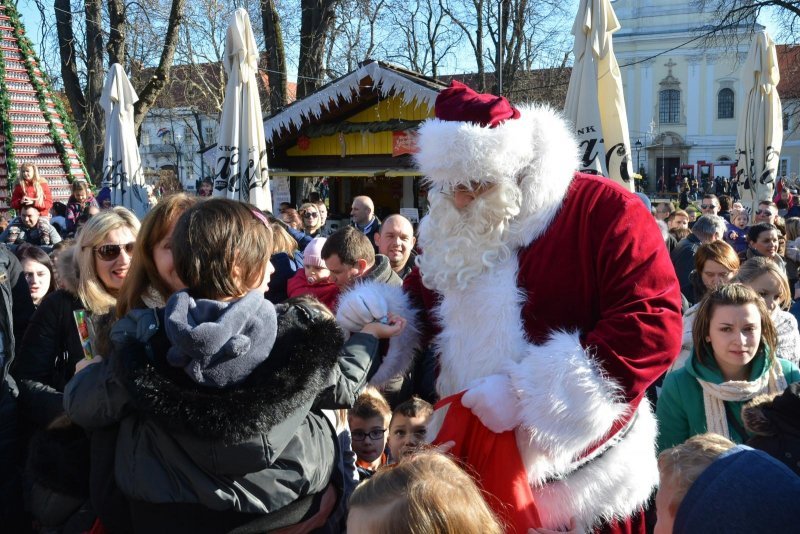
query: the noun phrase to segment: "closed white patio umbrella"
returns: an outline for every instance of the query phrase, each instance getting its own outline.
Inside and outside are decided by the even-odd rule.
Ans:
[[[573,49],[575,57],[565,103],[565,115],[574,125],[580,145],[581,164],[579,171],[606,176],[633,192],[634,186],[629,134],[620,70],[613,51],[612,34],[621,27],[609,0],[581,0],[572,30],[575,40]]]
[[[140,154],[134,130],[133,107],[138,100],[138,96],[120,64],[113,64],[108,72],[100,103],[105,112],[106,128],[102,187],[109,187],[112,205],[126,207],[135,213],[141,220],[150,208],[147,192],[144,188],[145,183]]]
[[[213,196],[227,197],[247,202],[261,209],[273,210],[269,184],[265,137],[257,82],[258,66],[258,51],[247,11],[239,7],[233,15],[227,30],[223,62],[227,77],[227,81],[218,140],[216,169]]]
[[[744,103],[740,110],[736,144],[736,151],[738,156],[736,181],[743,204],[755,209],[760,200],[771,200],[773,196],[776,176],[779,164],[783,138],[782,110],[777,88],[780,78],[776,49],[774,43],[765,30],[756,34],[741,72],[741,78],[745,93]]]

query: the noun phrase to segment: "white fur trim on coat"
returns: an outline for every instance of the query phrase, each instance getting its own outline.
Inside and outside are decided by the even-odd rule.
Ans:
[[[370,381],[371,385],[379,386],[408,370],[412,364],[415,354],[419,347],[420,339],[417,312],[401,286],[391,286],[381,282],[369,281],[359,283],[340,297],[339,309],[346,308],[348,300],[357,299],[372,302],[382,299],[386,302],[386,310],[407,320],[407,325],[401,334],[390,339],[388,351],[377,371]]]
[[[657,426],[648,401],[643,399],[637,411],[637,415],[632,427],[623,440],[597,458],[563,479],[553,481],[543,486],[533,485],[534,499],[544,527],[554,529],[568,526],[571,516],[576,516],[579,531],[585,532],[602,520],[623,519],[647,501],[653,489],[658,484],[658,472],[655,445]],[[530,455],[534,451],[521,451],[522,455]]]
[[[539,345],[529,345],[526,357],[518,363],[509,366],[508,371],[518,399],[522,424],[528,431],[531,440],[546,453],[548,468],[531,472],[532,476],[540,480],[555,473],[563,472],[579,454],[605,435],[619,417],[626,413],[629,406],[621,396],[619,386],[609,377],[605,375],[589,350],[583,348],[578,334],[559,331],[554,331],[546,343]]]

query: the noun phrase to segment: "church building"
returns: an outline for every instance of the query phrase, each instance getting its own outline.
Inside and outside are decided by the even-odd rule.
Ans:
[[[690,0],[615,0],[613,6],[622,28],[614,34],[614,48],[622,72],[634,168],[642,168],[650,179],[648,189],[653,190],[658,178],[662,177],[671,191],[675,191],[685,176],[698,179],[732,176],[736,162],[735,145],[738,123],[745,96],[740,72],[752,42],[746,27],[741,27],[739,44],[708,44],[702,36],[702,28],[711,26],[716,22],[712,12],[698,12],[698,7]],[[797,88],[800,84],[800,72],[792,58],[799,59],[798,46],[778,46],[781,82],[778,88],[784,108],[784,139],[778,175],[790,177],[800,175],[800,131],[796,123],[800,117],[789,112],[800,99]]]

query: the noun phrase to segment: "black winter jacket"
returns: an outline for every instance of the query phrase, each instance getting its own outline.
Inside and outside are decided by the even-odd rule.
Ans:
[[[34,312],[34,307],[26,280],[22,273],[22,269],[18,260],[8,249],[5,245],[0,245],[0,303],[3,311],[0,315],[0,326],[4,342],[0,350],[0,367],[2,371],[0,382],[5,381],[15,357],[20,351],[20,343],[27,327],[29,318]]]
[[[241,385],[223,389],[204,388],[191,381],[181,369],[172,367],[165,361],[169,343],[163,328],[163,312],[136,310],[117,323],[112,331],[113,356],[76,374],[65,390],[64,403],[68,415],[84,428],[96,429],[121,420],[116,452],[116,480],[121,490],[132,500],[163,505],[194,505],[230,514],[271,514],[309,495],[318,494],[327,487],[335,467],[335,431],[320,410],[350,407],[373,372],[373,359],[377,352],[378,340],[366,334],[353,334],[342,352],[342,335],[334,320],[325,319],[301,305],[279,306],[278,337],[268,357]],[[151,526],[163,531],[171,531],[169,512],[165,513],[160,524]]]
[[[66,384],[73,376],[76,363],[84,357],[74,317],[73,311],[83,308],[81,301],[72,293],[65,289],[60,289],[45,297],[31,318],[19,352],[19,356],[12,370],[12,374],[19,384],[21,395],[21,408],[27,419],[35,428],[43,428],[63,412],[62,393]]]

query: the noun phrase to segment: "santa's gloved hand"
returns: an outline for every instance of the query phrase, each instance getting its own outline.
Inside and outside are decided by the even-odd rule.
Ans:
[[[371,291],[365,291],[361,290],[357,287],[344,295],[340,301],[337,311],[336,316],[337,321],[342,328],[351,332],[359,332],[367,324],[376,321],[384,320],[388,315],[388,304],[385,298],[378,293]]]
[[[517,401],[510,379],[507,375],[496,374],[478,379],[470,384],[461,400],[462,405],[471,410],[487,428],[496,433],[500,433],[514,429],[521,423]]]

